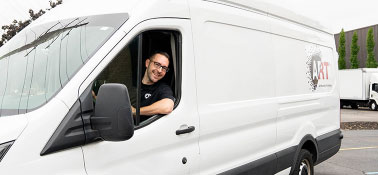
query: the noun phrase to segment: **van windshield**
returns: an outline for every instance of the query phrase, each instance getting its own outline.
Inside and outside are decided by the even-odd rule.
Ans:
[[[0,50],[0,116],[20,114],[33,110],[44,104],[57,94],[72,77],[105,42],[128,18],[128,14],[110,14],[76,18],[52,22],[23,30],[3,46]]]

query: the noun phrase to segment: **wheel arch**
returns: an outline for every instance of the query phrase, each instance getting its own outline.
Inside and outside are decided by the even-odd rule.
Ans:
[[[298,145],[297,150],[296,150],[292,166],[291,167],[290,174],[292,174],[294,170],[294,165],[295,167],[296,162],[301,150],[304,149],[308,150],[313,156],[313,160],[314,164],[316,164],[318,157],[318,150],[317,143],[315,139],[312,135],[309,134],[304,136]]]

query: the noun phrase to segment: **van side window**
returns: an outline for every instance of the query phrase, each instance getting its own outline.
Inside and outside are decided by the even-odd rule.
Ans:
[[[138,44],[138,40],[134,39],[131,43],[120,52],[114,59],[102,72],[96,79],[93,84],[93,92],[96,96],[100,87],[100,86],[106,83],[117,83],[126,85],[128,89],[131,102],[136,102],[136,96],[137,90],[136,92],[137,84],[136,80],[137,74],[137,50],[135,50]]]
[[[94,81],[92,85],[92,92],[94,99],[94,105],[96,100],[96,96],[101,85],[108,83],[118,83],[126,85],[129,92],[130,101],[134,109],[134,122],[136,126],[136,129],[143,127],[155,121],[166,114],[161,113],[149,115],[143,115],[144,110],[141,110],[146,104],[145,96],[151,96],[152,100],[161,98],[173,100],[169,102],[175,107],[178,104],[180,95],[178,77],[179,79],[178,69],[181,57],[180,53],[181,49],[179,43],[181,35],[177,32],[173,31],[159,30],[145,31],[133,39],[109,64]],[[158,88],[163,88],[162,91],[158,91],[158,95],[150,94],[145,92],[147,86],[142,81],[145,75],[148,71],[146,66],[147,62],[149,67],[155,69],[152,71],[156,74],[155,70],[163,74],[155,84],[155,85],[159,84]],[[168,63],[160,62],[155,59],[151,59],[156,53],[165,55],[164,58],[168,58]],[[140,99],[138,99],[138,92],[140,95]],[[138,70],[138,61],[140,66]],[[161,95],[163,91],[164,95]]]

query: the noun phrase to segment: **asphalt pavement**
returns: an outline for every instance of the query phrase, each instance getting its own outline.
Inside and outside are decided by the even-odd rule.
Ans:
[[[316,166],[315,167],[315,175],[378,175],[378,130],[343,130],[344,138],[339,152],[335,155],[329,159]],[[341,122],[354,122],[358,121],[371,122],[378,122],[378,111],[373,111],[366,109],[352,110],[354,109],[341,109]]]
[[[353,122],[357,121],[370,122],[378,122],[378,111],[373,111],[368,108],[360,108],[358,109],[341,109],[341,121],[344,122]]]
[[[315,167],[315,175],[374,175],[374,174],[378,175],[378,130],[353,130],[349,131],[343,131],[344,137],[340,151],[336,155],[316,166]]]

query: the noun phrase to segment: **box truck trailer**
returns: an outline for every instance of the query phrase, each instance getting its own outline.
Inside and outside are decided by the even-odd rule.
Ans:
[[[78,175],[155,174],[170,175],[193,174],[275,174],[314,175],[314,166],[336,154],[340,147],[342,136],[340,129],[340,109],[337,56],[333,34],[317,23],[280,7],[278,2],[261,0],[238,1],[230,0],[115,0],[111,1],[68,1],[48,12],[19,33],[0,49],[0,174],[15,175],[74,174]],[[133,106],[139,109],[141,96],[141,80],[148,55],[156,50],[166,52],[170,57],[169,71],[162,80],[171,87],[175,98],[173,111],[165,115],[155,115],[142,122],[139,115],[133,116],[131,110]]]
[[[363,68],[359,69],[353,69],[339,70],[340,84],[340,98],[341,102],[340,103],[341,107],[346,106],[350,106],[354,109],[357,109],[359,107],[368,107],[372,110],[377,110],[378,94],[378,68]]]

